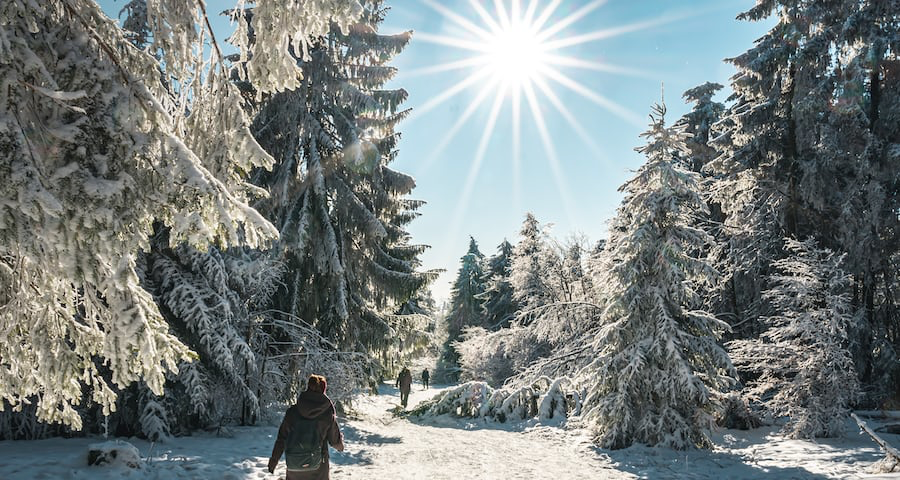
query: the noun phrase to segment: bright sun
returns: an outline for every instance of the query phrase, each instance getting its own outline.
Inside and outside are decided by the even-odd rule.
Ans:
[[[566,48],[590,42],[598,41],[673,21],[684,16],[661,17],[641,22],[573,34],[566,31],[574,24],[604,4],[607,0],[594,0],[585,4],[580,0],[526,0],[480,0],[467,0],[475,19],[459,13],[463,8],[451,9],[442,5],[443,0],[420,0],[449,20],[457,33],[452,36],[416,32],[415,39],[466,51],[467,56],[462,59],[409,71],[407,75],[431,74],[460,70],[469,72],[465,77],[426,102],[414,108],[411,118],[421,116],[465,90],[471,90],[476,94],[433,150],[425,168],[439,155],[482,104],[492,97],[489,115],[473,158],[456,213],[450,227],[454,236],[458,229],[493,134],[501,109],[508,100],[510,104],[512,133],[511,144],[512,174],[514,195],[518,194],[519,170],[521,158],[521,123],[524,103],[530,112],[567,214],[571,211],[572,205],[545,117],[545,109],[548,103],[576,134],[593,150],[602,156],[593,136],[588,133],[553,89],[561,86],[625,121],[640,126],[644,123],[640,116],[571,77],[563,70],[568,68],[598,72],[645,76],[645,72],[563,54]],[[561,4],[567,4],[571,12],[557,19],[554,14]],[[492,12],[484,6],[493,3]]]
[[[498,79],[508,87],[519,88],[534,79],[544,67],[544,58],[542,45],[537,36],[537,32],[529,26],[518,22],[493,33],[485,45],[484,60],[494,79]]]

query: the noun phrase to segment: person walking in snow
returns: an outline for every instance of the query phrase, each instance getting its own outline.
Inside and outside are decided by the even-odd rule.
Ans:
[[[344,451],[343,436],[336,420],[335,408],[330,398],[326,396],[327,382],[325,376],[311,375],[308,380],[307,389],[299,395],[297,403],[288,409],[281,423],[268,465],[268,471],[273,474],[284,452],[286,458],[287,472],[285,480],[329,480],[329,444],[338,451]]]
[[[401,371],[396,382],[396,386],[399,387],[401,396],[401,404],[403,408],[406,408],[411,388],[412,382],[412,377],[411,372],[408,368],[404,367]]]
[[[429,389],[429,385],[430,375],[428,370],[427,368],[422,371],[421,375],[421,379],[425,390]]]

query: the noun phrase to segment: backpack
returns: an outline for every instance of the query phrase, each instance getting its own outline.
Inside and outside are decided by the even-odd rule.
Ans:
[[[317,470],[322,463],[323,455],[323,439],[320,435],[317,426],[319,420],[299,417],[293,423],[285,445],[285,455],[288,471],[310,471]]]

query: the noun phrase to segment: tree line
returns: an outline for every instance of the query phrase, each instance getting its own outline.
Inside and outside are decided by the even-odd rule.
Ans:
[[[583,241],[559,244],[546,235],[532,214],[527,215],[515,247],[505,242],[486,261],[472,239],[452,292],[443,365],[448,374],[483,381],[502,392],[503,416],[509,412],[511,394],[543,395],[562,386],[568,393],[569,411],[596,429],[598,444],[616,449],[636,442],[680,448],[709,445],[708,431],[716,423],[746,428],[786,416],[785,433],[799,438],[840,434],[850,408],[894,407],[900,395],[900,319],[896,286],[900,241],[900,9],[890,2],[763,0],[737,18],[754,21],[774,16],[778,22],[746,52],[727,61],[737,67],[726,104],[713,100],[722,85],[705,82],[682,95],[693,109],[675,122],[665,123],[665,105],[654,105],[640,151],[647,160],[620,189],[624,196],[605,241],[589,248]],[[481,416],[502,404],[487,398]],[[522,412],[538,413],[521,402]]]

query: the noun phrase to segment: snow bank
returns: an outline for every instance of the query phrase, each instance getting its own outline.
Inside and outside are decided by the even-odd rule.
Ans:
[[[492,389],[485,381],[471,381],[449,389],[422,403],[410,413],[416,416],[433,416],[449,414],[461,417],[484,418],[488,417],[502,422],[524,420],[534,418],[561,421],[566,419],[579,403],[580,396],[575,392],[569,391],[564,388],[570,382],[565,377],[553,380],[547,377],[540,377],[531,384],[515,388]]]
[[[88,465],[95,466],[125,467],[138,469],[142,465],[140,452],[135,446],[130,443],[120,440],[90,444],[88,454]]]
[[[778,426],[744,430],[722,430],[713,434],[714,449],[681,451],[637,445],[614,451],[595,448],[588,430],[515,423],[484,422],[447,415],[410,421],[392,416],[390,410],[399,403],[399,393],[391,386],[382,383],[380,395],[359,398],[357,419],[339,419],[347,450],[331,453],[332,479],[339,480],[454,480],[465,478],[527,479],[547,477],[547,472],[560,479],[688,479],[692,480],[823,479],[864,480],[898,478],[897,474],[872,474],[871,466],[884,456],[867,435],[857,434],[850,424],[845,437],[832,439],[796,440],[777,435]],[[98,439],[79,438],[0,442],[0,480],[30,480],[40,478],[64,478],[97,480],[242,479],[284,478],[284,461],[273,476],[265,470],[278,427],[271,426],[235,427],[235,438],[223,438],[201,432],[189,437],[176,437],[164,444],[128,439],[148,460],[140,469],[89,467],[84,460],[85,450]],[[411,405],[432,401],[443,389],[414,389],[410,398]],[[891,443],[900,445],[900,435],[884,434]],[[872,428],[880,428],[881,421],[872,420]],[[446,387],[447,393],[459,386]]]

